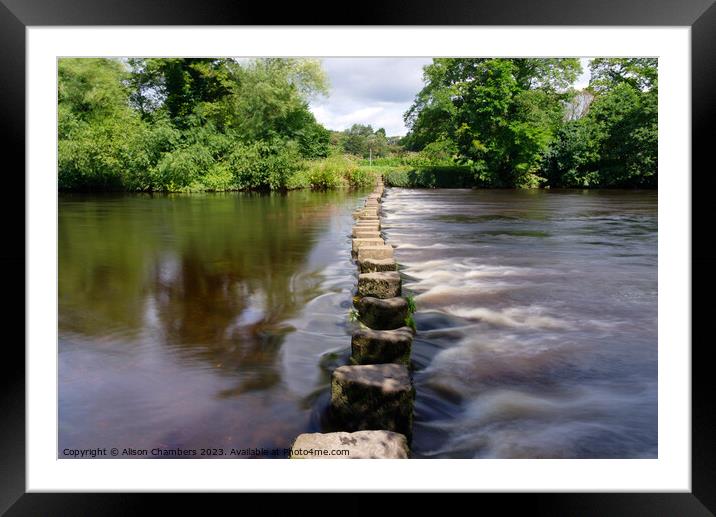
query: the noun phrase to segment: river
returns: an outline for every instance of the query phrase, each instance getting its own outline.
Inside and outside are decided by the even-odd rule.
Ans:
[[[361,202],[361,193],[294,192],[287,194],[116,195],[61,195],[59,205],[59,457],[65,448],[260,449],[286,448],[299,433],[321,431],[331,370],[349,359],[351,324],[348,318],[357,272],[350,258],[351,211]],[[405,292],[416,295],[418,332],[412,355],[417,394],[413,451],[416,457],[656,457],[656,418],[656,200],[656,192],[498,191],[387,189],[383,227],[402,267]],[[248,456],[267,457],[265,452],[249,451]]]
[[[653,458],[657,456],[657,192],[614,191],[412,190],[391,189],[384,203],[386,239],[396,246],[395,257],[402,266],[404,292],[414,294],[418,310],[415,316],[418,332],[413,354],[417,396],[413,451],[419,457],[486,458]]]

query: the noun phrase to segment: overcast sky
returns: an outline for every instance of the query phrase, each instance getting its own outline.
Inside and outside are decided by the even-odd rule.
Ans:
[[[422,67],[432,62],[432,58],[326,58],[321,61],[330,81],[330,96],[313,100],[311,108],[318,121],[328,128],[335,130],[343,130],[355,123],[369,124],[376,128],[384,127],[388,136],[404,135],[408,132],[403,121],[403,115],[410,106],[415,96],[423,88]],[[575,85],[580,88],[586,86],[589,80],[588,59],[582,59],[583,73]]]

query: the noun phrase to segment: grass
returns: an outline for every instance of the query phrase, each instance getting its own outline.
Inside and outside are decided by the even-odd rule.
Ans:
[[[291,183],[293,188],[331,189],[344,187],[355,188],[366,188],[372,186],[378,173],[367,168],[360,167],[354,158],[344,155],[336,155],[323,159],[306,162],[302,170],[296,174]]]

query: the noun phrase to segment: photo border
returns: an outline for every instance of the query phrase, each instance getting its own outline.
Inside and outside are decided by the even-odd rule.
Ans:
[[[467,1],[440,4],[439,9],[425,1],[411,3],[409,11],[396,3],[383,3],[376,9],[358,7],[350,25],[520,25],[579,26],[632,25],[691,26],[692,45],[692,161],[703,168],[698,182],[692,181],[692,278],[699,278],[692,291],[692,493],[617,494],[605,493],[575,494],[476,494],[485,497],[498,497],[501,505],[529,505],[531,513],[627,514],[634,515],[658,513],[685,515],[709,515],[716,510],[716,494],[712,488],[716,479],[716,445],[713,438],[715,394],[707,353],[710,342],[697,338],[711,306],[695,302],[713,292],[716,258],[704,238],[700,244],[693,236],[712,233],[706,201],[714,175],[709,173],[708,161],[715,107],[716,75],[716,7],[712,0],[656,1],[641,0],[594,2],[559,0],[537,2],[526,0],[492,0],[477,4]],[[279,9],[272,5],[238,4],[227,0],[197,3],[186,0],[144,2],[140,0],[123,1],[120,9],[110,0],[0,0],[0,118],[5,161],[16,165],[7,168],[6,189],[20,206],[4,202],[6,245],[0,253],[10,287],[19,293],[21,281],[24,301],[25,271],[25,225],[13,224],[19,208],[25,214],[25,175],[12,174],[18,167],[25,167],[25,30],[27,26],[138,25],[261,25],[270,19],[272,25],[307,23],[316,26],[315,18],[300,4]],[[12,507],[7,515],[61,513],[61,508],[74,513],[123,513],[142,508],[146,494],[42,494],[25,492],[25,355],[15,340],[7,340],[0,400],[3,409],[2,444],[0,451],[0,512]],[[7,328],[14,328],[25,315],[26,305],[15,302],[3,313]],[[371,511],[366,494],[350,494],[341,499],[341,506]],[[266,500],[242,495],[250,507]],[[172,500],[187,509],[183,496]],[[346,25],[335,19],[326,25]],[[310,10],[320,10],[318,4],[311,4]]]

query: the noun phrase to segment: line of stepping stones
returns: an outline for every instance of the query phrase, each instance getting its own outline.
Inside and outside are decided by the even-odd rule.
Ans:
[[[355,224],[352,230],[352,252],[357,262],[359,270],[357,293],[354,303],[361,326],[352,336],[350,365],[338,367],[332,374],[330,407],[331,417],[345,431],[328,433],[307,433],[299,435],[292,447],[290,458],[358,459],[363,458],[407,458],[412,431],[413,405],[415,392],[408,369],[414,332],[406,323],[409,313],[407,300],[401,296],[401,281],[393,255],[393,248],[385,243],[381,236],[380,209],[384,187],[382,177],[365,202],[365,206],[354,213]],[[331,450],[347,450],[349,455],[330,455]]]

